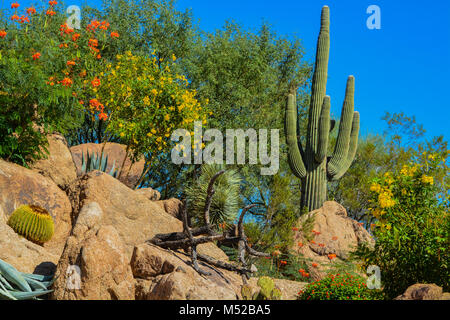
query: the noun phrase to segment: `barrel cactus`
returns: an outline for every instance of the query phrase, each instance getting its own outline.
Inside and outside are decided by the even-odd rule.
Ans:
[[[211,201],[210,214],[211,224],[217,226],[222,223],[227,223],[233,221],[239,211],[239,203],[240,199],[239,194],[241,179],[235,170],[226,170],[223,174],[218,177],[214,184],[214,194]],[[213,176],[220,171],[224,169],[224,165],[211,164],[209,165],[203,165],[201,175],[193,185],[186,188],[185,192],[187,197],[188,211],[195,220],[203,221],[203,217],[208,186]]]
[[[29,240],[38,244],[42,244],[50,240],[54,233],[54,224],[53,219],[49,213],[44,209],[38,206],[32,205],[22,205],[14,211],[9,218],[7,223],[15,232]]]
[[[327,186],[327,181],[336,180],[343,176],[350,166],[356,154],[359,130],[359,113],[354,111],[354,76],[348,78],[345,96],[336,144],[331,157],[327,154],[330,133],[333,129],[335,123],[330,118],[330,97],[326,95],[327,76],[330,41],[329,27],[330,23],[329,7],[325,6],[322,10],[321,19],[321,26],[318,40],[314,72],[312,81],[311,98],[308,116],[307,134],[304,149],[297,135],[297,119],[296,88],[291,88],[287,98],[286,117],[286,137],[288,148],[288,159],[292,171],[301,181],[301,208],[311,211],[321,207],[326,200]]]
[[[259,286],[260,290],[254,293],[252,287],[248,284],[241,286],[241,295],[244,300],[279,300],[283,297],[280,289],[276,287],[273,279],[267,276],[263,276],[258,279],[257,285]]]

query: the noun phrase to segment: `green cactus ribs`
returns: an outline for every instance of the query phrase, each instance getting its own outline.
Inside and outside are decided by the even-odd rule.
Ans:
[[[53,219],[49,213],[44,209],[38,206],[32,205],[22,205],[14,211],[8,220],[7,224],[17,233],[30,241],[41,245],[51,239],[54,233],[54,224]]]
[[[285,126],[288,149],[288,160],[292,171],[301,181],[302,190],[301,201],[301,207],[311,211],[321,207],[326,200],[327,186],[327,181],[336,180],[343,176],[350,166],[356,153],[359,130],[359,113],[354,111],[354,76],[349,76],[347,83],[345,98],[342,111],[337,139],[334,151],[330,157],[327,153],[330,134],[334,127],[334,122],[330,117],[330,110],[331,104],[330,97],[326,95],[326,90],[330,42],[330,21],[329,6],[324,6],[322,10],[320,31],[318,39],[314,72],[312,81],[310,106],[308,114],[308,120],[306,142],[304,148],[297,136],[297,119],[296,88],[292,88],[288,94],[286,110]]]

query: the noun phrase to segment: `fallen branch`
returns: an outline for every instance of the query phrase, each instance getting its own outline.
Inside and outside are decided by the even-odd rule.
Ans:
[[[182,249],[190,253],[193,267],[197,272],[203,275],[210,275],[210,273],[199,268],[198,260],[201,260],[211,265],[231,271],[238,272],[242,275],[244,283],[249,277],[249,273],[256,272],[255,268],[248,268],[245,257],[246,254],[251,256],[262,257],[270,257],[270,254],[256,251],[249,246],[243,227],[243,222],[245,214],[252,208],[256,206],[255,204],[249,205],[242,209],[238,222],[238,236],[232,236],[226,233],[220,234],[214,231],[210,224],[210,216],[209,212],[214,192],[214,184],[218,177],[226,171],[224,170],[217,172],[211,179],[207,191],[207,196],[205,201],[204,216],[205,225],[201,227],[191,229],[188,224],[187,203],[184,203],[182,212],[183,226],[183,232],[177,232],[165,234],[159,234],[147,241],[164,249],[169,249],[173,250]],[[229,243],[238,245],[238,253],[239,261],[242,267],[218,260],[198,253],[197,248],[198,245],[216,241],[225,241]]]

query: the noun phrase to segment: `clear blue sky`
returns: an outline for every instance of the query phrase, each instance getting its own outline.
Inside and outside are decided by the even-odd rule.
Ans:
[[[417,0],[280,0],[230,0],[224,1],[202,0],[178,0],[177,9],[191,8],[202,29],[208,31],[212,31],[223,26],[225,20],[234,20],[246,28],[256,30],[263,20],[269,22],[277,33],[302,39],[309,61],[314,58],[316,41],[319,29],[321,7],[328,4],[331,14],[331,46],[327,92],[332,97],[332,111],[335,116],[340,114],[347,76],[353,74],[356,79],[355,107],[361,114],[361,133],[381,132],[384,127],[380,119],[385,111],[394,112],[402,111],[409,115],[415,115],[418,122],[424,125],[428,137],[443,134],[448,140],[450,136],[450,104],[448,94],[450,67],[450,1],[446,0],[421,1]],[[366,26],[366,21],[369,16],[366,12],[368,5],[378,5],[381,10],[381,30],[369,30]],[[80,4],[85,1],[75,0],[66,0],[67,5]],[[93,5],[99,5],[101,1],[87,1]],[[31,1],[17,1],[25,6]],[[9,6],[10,1],[4,1],[4,6]]]

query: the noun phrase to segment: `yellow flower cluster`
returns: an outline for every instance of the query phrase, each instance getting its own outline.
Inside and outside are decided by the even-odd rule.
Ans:
[[[102,85],[99,89],[98,94],[99,98],[106,101],[105,105],[111,115],[107,130],[129,142],[132,149],[145,149],[145,152],[161,151],[169,146],[172,131],[179,128],[191,129],[194,122],[198,120],[206,123],[208,113],[198,99],[196,91],[188,89],[188,80],[183,76],[175,73],[172,69],[176,59],[173,55],[169,61],[161,66],[159,59],[133,55],[129,50],[124,55],[117,55],[117,62],[113,64],[108,64],[105,71],[100,78]]]
[[[427,184],[433,185],[434,184],[434,180],[432,176],[422,175],[421,180],[422,183]]]
[[[395,199],[393,199],[393,195],[391,190],[388,188],[386,188],[377,183],[373,183],[370,188],[370,190],[375,192],[378,193],[378,203],[381,208],[388,208],[393,207],[396,203]],[[387,179],[393,179],[389,177],[388,177]]]
[[[378,196],[378,201],[381,208],[389,208],[395,206],[396,202],[392,197],[392,192],[388,189],[384,189]]]
[[[400,171],[401,175],[411,177],[417,172],[418,168],[418,166],[416,165],[412,166],[404,165]]]

